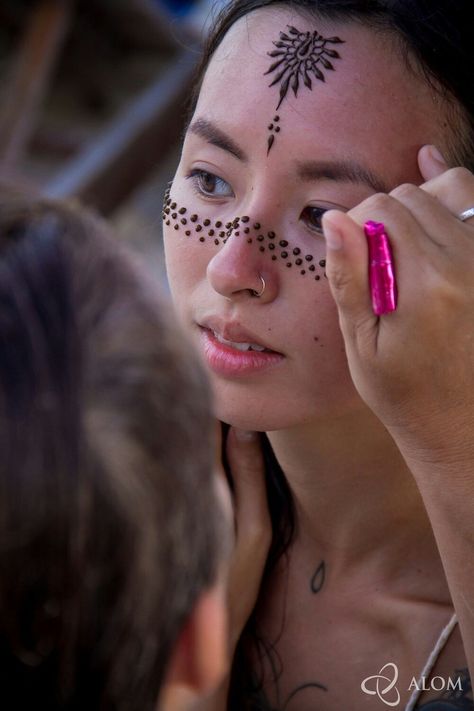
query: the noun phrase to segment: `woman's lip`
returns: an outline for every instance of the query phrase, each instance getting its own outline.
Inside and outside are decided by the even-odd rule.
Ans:
[[[213,315],[212,315],[197,323],[199,327],[207,329],[214,333],[218,339],[233,343],[245,343],[254,344],[269,351],[276,352],[270,345],[261,341],[259,336],[246,329],[237,320],[229,320]]]
[[[211,370],[219,375],[232,376],[246,375],[263,371],[276,366],[284,360],[284,355],[271,351],[240,351],[227,345],[222,343],[217,339],[212,330],[204,327],[200,327],[200,333],[204,356],[207,363]]]

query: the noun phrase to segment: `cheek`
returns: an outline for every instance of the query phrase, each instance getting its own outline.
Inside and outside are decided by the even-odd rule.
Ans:
[[[293,337],[297,340],[296,349],[302,356],[302,367],[309,368],[316,378],[318,373],[339,368],[346,360],[343,337],[339,325],[337,309],[331,294],[328,281],[324,278],[320,285],[307,289],[301,290],[299,303],[306,306],[293,307],[293,316],[290,321],[293,325]]]

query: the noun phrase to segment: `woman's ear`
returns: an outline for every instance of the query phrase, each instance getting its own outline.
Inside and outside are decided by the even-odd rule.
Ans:
[[[186,711],[200,698],[211,694],[219,685],[228,669],[227,649],[228,645],[227,616],[223,583],[219,582],[210,589],[202,593],[196,603],[175,644],[161,691],[159,706],[159,711]]]

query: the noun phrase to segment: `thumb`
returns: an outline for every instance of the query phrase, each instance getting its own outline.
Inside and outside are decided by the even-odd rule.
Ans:
[[[323,230],[326,241],[327,252],[326,259],[326,272],[332,294],[338,308],[341,329],[346,342],[346,350],[350,348],[357,335],[368,335],[373,332],[377,324],[377,319],[372,310],[368,279],[368,248],[367,241],[363,228],[346,214],[332,209],[323,215]]]
[[[231,427],[227,441],[227,455],[234,484],[234,493],[235,511],[237,528],[244,531],[248,534],[259,531],[264,529],[267,521],[267,500],[264,462],[260,439],[258,433],[246,431]]]
[[[418,153],[418,163],[420,171],[425,182],[427,182],[437,177],[448,170],[449,168],[441,153],[439,151],[434,145],[424,145]]]

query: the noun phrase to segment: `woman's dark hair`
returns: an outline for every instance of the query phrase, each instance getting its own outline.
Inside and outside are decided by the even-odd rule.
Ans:
[[[142,711],[155,709],[171,650],[200,593],[214,582],[219,559],[216,530],[219,517],[213,480],[213,428],[207,382],[190,349],[167,316],[168,303],[160,303],[140,271],[109,237],[103,223],[77,208],[45,203],[0,200],[0,685],[4,699],[11,699],[12,708],[28,708]]]
[[[197,68],[189,112],[190,118],[195,109],[204,76],[212,56],[231,27],[239,20],[255,10],[266,8],[287,8],[313,21],[322,19],[338,22],[352,22],[367,26],[377,32],[388,34],[396,40],[409,70],[424,78],[441,97],[446,107],[446,146],[449,152],[448,159],[454,165],[462,165],[474,171],[474,44],[472,40],[472,28],[474,21],[474,0],[362,0],[231,0],[218,15],[205,43],[201,60]],[[229,708],[236,711],[246,709],[269,711],[262,696],[258,670],[250,669],[247,652],[249,644],[254,644],[253,659],[267,655],[277,677],[279,664],[272,649],[277,640],[264,640],[259,636],[257,620],[258,606],[247,624],[236,652],[229,696]],[[264,450],[267,463],[267,483],[270,511],[273,528],[273,540],[263,579],[264,586],[278,559],[288,548],[294,534],[295,520],[289,487],[265,437]]]
[[[446,102],[446,129],[448,157],[452,165],[462,165],[474,171],[474,52],[472,38],[472,27],[474,23],[474,3],[469,0],[232,0],[220,12],[208,36],[196,74],[190,106],[190,116],[194,111],[204,75],[214,53],[228,31],[236,21],[255,10],[266,8],[288,7],[295,12],[312,20],[325,19],[332,21],[353,22],[368,26],[375,31],[386,33],[395,38],[410,70],[422,75]]]

